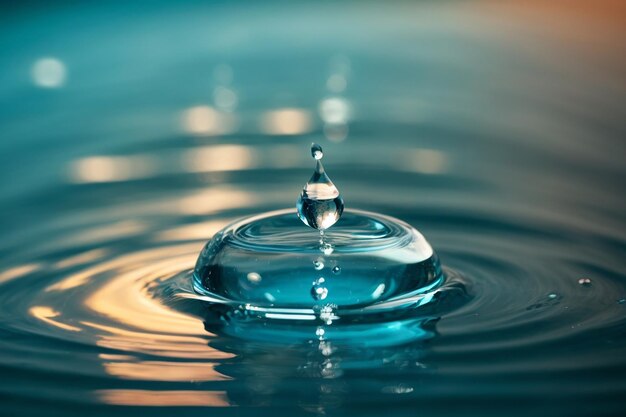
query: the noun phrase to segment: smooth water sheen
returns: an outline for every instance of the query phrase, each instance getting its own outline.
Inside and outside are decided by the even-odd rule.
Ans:
[[[247,5],[159,4],[147,7],[110,3],[9,10],[1,15],[0,144],[0,414],[10,416],[324,416],[578,416],[623,414],[626,385],[626,229],[623,67],[613,43],[624,31],[613,19],[595,20],[606,8],[577,1],[550,15],[552,2],[525,9],[514,2],[440,2],[381,4],[344,3]],[[424,234],[441,260],[444,296],[412,315],[386,321],[376,317],[376,333],[367,322],[337,340],[344,318],[333,306],[358,263],[339,263],[341,254],[307,253],[307,279],[298,295],[318,308],[310,325],[275,319],[260,324],[246,308],[219,313],[194,293],[191,282],[198,254],[215,233],[238,219],[288,207],[312,246],[320,234],[295,218],[294,200],[313,167],[307,148],[313,140],[324,146],[326,165],[350,208],[399,218]],[[239,271],[252,287],[267,278],[259,270]],[[327,295],[312,296],[313,280],[324,276]],[[327,231],[329,241],[351,212]],[[235,295],[262,297],[255,291]]]

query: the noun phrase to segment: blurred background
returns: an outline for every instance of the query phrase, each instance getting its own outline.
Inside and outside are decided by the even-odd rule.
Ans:
[[[319,414],[336,409],[368,415],[395,400],[387,415],[404,415],[427,397],[437,413],[453,412],[471,393],[477,415],[536,412],[533,406],[559,414],[617,410],[626,386],[624,379],[624,261],[626,254],[625,141],[626,127],[626,2],[620,0],[522,1],[327,1],[313,2],[265,1],[16,2],[0,6],[0,302],[2,309],[0,368],[2,405],[10,415],[68,415],[81,412],[108,413],[106,406],[277,406],[281,410]],[[393,372],[361,386],[348,370],[342,387],[315,385],[319,399],[297,399],[313,382],[307,379],[295,394],[273,376],[282,357],[262,356],[207,333],[200,322],[164,301],[154,288],[173,274],[190,270],[203,243],[236,217],[292,206],[313,168],[308,146],[314,141],[324,146],[326,170],[345,198],[346,208],[369,209],[402,218],[424,232],[447,265],[468,276],[475,303],[441,323],[430,363],[442,372],[415,385],[415,379],[383,383]],[[574,295],[580,277],[594,279],[594,289]],[[559,309],[568,302],[588,309],[573,317]],[[509,350],[515,343],[528,349],[516,352],[514,365]],[[566,411],[556,399],[572,398]],[[470,333],[491,342],[482,346]],[[522,406],[507,410],[510,401]]]

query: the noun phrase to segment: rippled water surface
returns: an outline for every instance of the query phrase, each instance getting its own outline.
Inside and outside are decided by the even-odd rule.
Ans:
[[[554,26],[536,1],[528,14],[482,2],[458,4],[454,2],[362,7],[351,3],[298,6],[166,5],[129,9],[117,4],[7,10],[0,28],[0,128],[0,231],[0,415],[175,415],[435,415],[620,415],[626,393],[626,232],[623,63],[614,51],[615,39],[593,26],[595,15],[572,11]],[[464,283],[463,301],[415,316],[411,338],[335,343],[312,332],[308,341],[240,337],[206,320],[206,304],[190,297],[192,272],[200,250],[215,232],[240,217],[293,206],[311,171],[310,142],[324,145],[324,163],[350,209],[364,209],[400,218],[423,232],[439,255],[446,275]],[[41,72],[32,67],[47,57]]]

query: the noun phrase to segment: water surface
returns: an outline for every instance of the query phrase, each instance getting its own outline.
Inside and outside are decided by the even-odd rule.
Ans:
[[[624,127],[623,31],[617,16],[623,9],[607,1],[592,12],[578,1],[565,13],[539,1],[518,8],[485,2],[370,5],[347,3],[300,6],[283,4],[191,4],[128,6],[117,3],[7,9],[0,25],[0,129],[0,231],[0,394],[2,415],[173,415],[424,415],[621,415],[626,387],[626,202],[624,198]],[[308,148],[313,140],[324,145],[326,164],[348,207],[379,212],[405,220],[426,235],[449,274],[461,275],[468,295],[461,307],[416,317],[414,339],[387,343],[355,343],[350,346],[321,342],[314,333],[306,344],[275,340],[246,340],[203,323],[201,302],[178,297],[190,289],[192,268],[203,245],[220,228],[242,216],[293,206],[312,168]]]

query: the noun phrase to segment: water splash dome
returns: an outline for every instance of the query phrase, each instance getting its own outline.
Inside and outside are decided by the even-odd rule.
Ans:
[[[411,226],[397,219],[379,214],[357,210],[343,210],[343,200],[321,164],[322,153],[320,145],[313,144],[312,154],[316,161],[315,172],[304,188],[297,202],[297,211],[287,209],[258,215],[240,220],[221,230],[206,244],[199,257],[193,275],[194,290],[212,305],[210,310],[221,320],[227,318],[240,324],[249,320],[279,323],[346,326],[367,321],[384,323],[401,318],[416,318],[416,310],[430,304],[441,291],[445,278],[438,257],[421,233]]]

